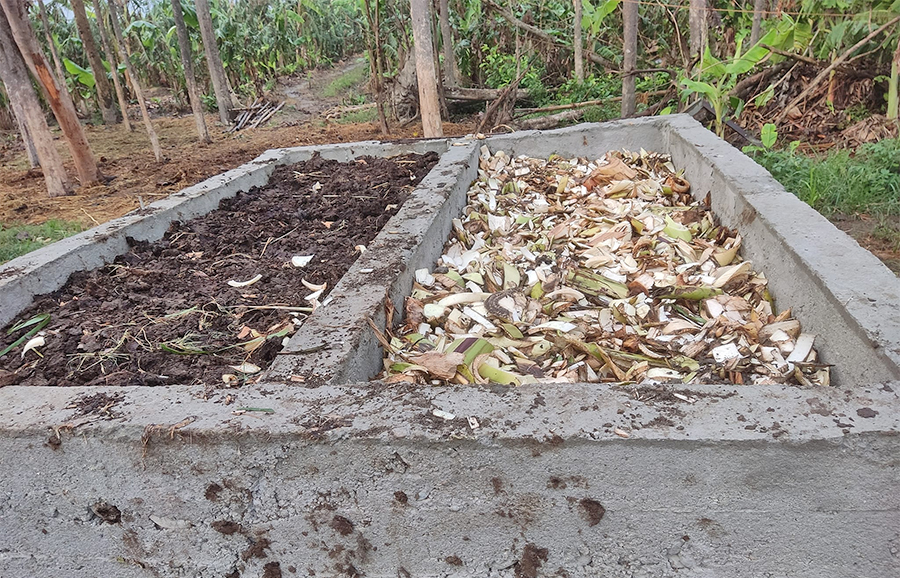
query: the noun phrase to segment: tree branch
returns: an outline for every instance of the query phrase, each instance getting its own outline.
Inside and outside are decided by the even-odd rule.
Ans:
[[[836,59],[816,76],[802,92],[786,106],[776,120],[776,124],[780,124],[791,110],[809,96],[819,83],[827,77],[831,71],[848,59],[854,52],[880,33],[899,22],[900,22],[900,16],[897,16],[880,27],[861,40]]]
[[[574,49],[548,33],[532,25],[526,23],[518,19],[509,11],[490,0],[486,0],[487,6],[505,19],[511,24],[532,35],[546,42],[572,50]],[[584,50],[585,56],[592,62],[602,67],[609,72],[614,70],[612,64],[600,56],[590,51]]]

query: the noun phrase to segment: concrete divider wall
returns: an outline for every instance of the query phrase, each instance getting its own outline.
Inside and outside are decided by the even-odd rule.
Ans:
[[[383,350],[368,325],[369,319],[382,329],[385,324],[385,300],[390,299],[399,319],[414,279],[415,269],[433,267],[451,230],[452,220],[460,214],[466,203],[466,193],[476,174],[478,148],[469,142],[466,146],[450,147],[438,163],[411,194],[400,210],[385,226],[332,292],[332,300],[308,318],[276,359],[265,378],[272,381],[287,381],[293,376],[301,376],[308,384],[347,383],[368,380],[382,369]]]

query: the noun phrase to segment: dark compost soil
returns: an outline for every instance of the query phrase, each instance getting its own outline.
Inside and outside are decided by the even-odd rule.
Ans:
[[[293,332],[305,316],[284,308],[311,306],[304,298],[313,292],[301,283],[326,284],[328,293],[359,256],[358,245],[368,245],[437,160],[435,153],[387,158],[364,157],[345,164],[319,158],[276,170],[267,186],[223,201],[216,211],[183,223],[174,223],[160,242],[133,242],[130,251],[101,269],[73,274],[61,290],[37,298],[33,306],[18,316],[18,322],[49,313],[51,322],[41,331],[46,344],[21,356],[23,344],[0,358],[0,385],[142,385],[189,384],[224,385],[223,376],[230,373],[233,386],[255,377],[232,368],[248,362],[265,369],[282,347],[283,338]],[[7,327],[0,335],[0,351],[28,331],[29,327],[7,335]],[[292,256],[315,255],[303,269],[291,265]],[[228,285],[228,280],[245,281],[262,274],[257,283],[237,289]]]

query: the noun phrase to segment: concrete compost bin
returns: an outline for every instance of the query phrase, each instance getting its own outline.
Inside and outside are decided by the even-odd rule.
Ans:
[[[494,137],[486,144],[511,154],[599,156],[611,148],[645,149],[671,153],[699,196],[710,192],[715,213],[744,236],[744,254],[764,271],[781,306],[792,306],[826,361],[835,364],[835,387],[812,389],[776,386],[618,386],[590,384],[440,387],[389,387],[367,380],[380,368],[381,353],[365,318],[383,323],[386,296],[400,312],[416,268],[433,266],[476,173],[479,139],[388,145],[369,143],[314,148],[341,161],[362,155],[445,150],[438,164],[332,293],[334,301],[311,316],[271,367],[264,382],[234,391],[185,386],[145,388],[0,388],[0,576],[525,576],[892,577],[900,575],[900,438],[898,281],[880,262],[783,189],[766,172],[687,117],[673,116]],[[273,150],[249,164],[150,206],[148,215],[131,215],[0,267],[0,315],[5,323],[29,304],[32,295],[59,287],[73,270],[97,267],[126,249],[124,237],[159,239],[171,220],[204,214],[226,196],[266,182],[274,166],[309,158],[313,148]],[[105,413],[76,416],[75,404],[101,392],[113,401]],[[264,408],[272,412],[234,411],[239,407]],[[452,420],[434,416],[436,408],[453,415]],[[631,431],[627,439],[614,434],[616,427]]]

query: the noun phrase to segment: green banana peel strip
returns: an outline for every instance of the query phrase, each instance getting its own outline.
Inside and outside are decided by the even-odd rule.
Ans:
[[[675,286],[667,289],[671,289],[667,293],[659,295],[658,298],[663,299],[703,300],[723,294],[722,289],[713,287]]]
[[[0,357],[2,357],[32,337],[38,332],[49,324],[50,320],[50,315],[45,313],[36,315],[28,320],[15,325],[7,331],[8,335],[25,328],[34,325],[31,329],[15,341],[0,352]]]
[[[690,243],[692,240],[692,236],[689,229],[683,225],[676,222],[667,215],[666,214],[665,219],[666,226],[663,230],[664,234],[673,239],[680,239]]]
[[[476,357],[483,354],[492,352],[495,347],[485,339],[472,337],[465,338],[460,338],[451,343],[449,347],[445,350],[445,353],[455,352],[464,354],[464,364],[470,367]]]
[[[684,317],[690,321],[699,325],[702,327],[708,321],[702,317],[692,313],[686,308],[677,304],[673,306],[674,310]]]
[[[484,378],[494,383],[498,383],[504,385],[510,385],[517,386],[521,385],[521,381],[519,377],[511,373],[486,363],[481,363],[478,368],[479,375]]]
[[[619,299],[623,299],[629,296],[629,292],[628,287],[624,284],[608,278],[600,274],[584,269],[577,269],[569,272],[566,277],[567,281],[572,287],[595,297],[603,295]]]

